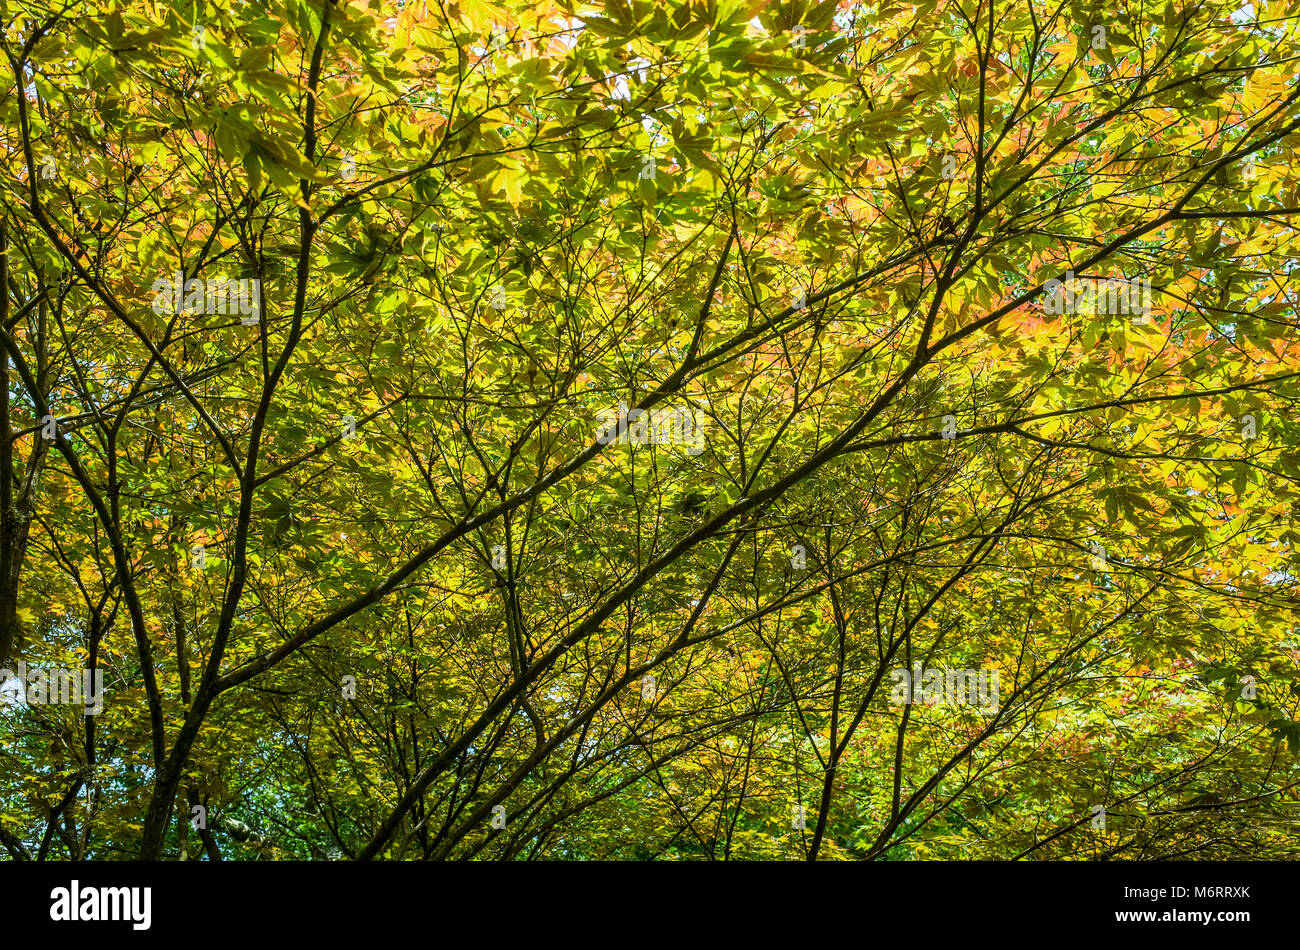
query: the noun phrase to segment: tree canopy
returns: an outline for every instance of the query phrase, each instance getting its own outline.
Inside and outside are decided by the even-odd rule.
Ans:
[[[102,674],[101,711],[55,701],[17,675],[0,710],[0,845],[11,859],[566,859],[1281,858],[1297,854],[1300,655],[1294,619],[1300,462],[1296,148],[1300,145],[1300,10],[1286,0],[779,2],[275,0],[248,2],[0,0],[5,83],[0,103],[0,365],[0,667]]]

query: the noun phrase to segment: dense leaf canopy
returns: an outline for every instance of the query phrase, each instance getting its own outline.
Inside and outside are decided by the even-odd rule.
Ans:
[[[0,388],[0,664],[16,672],[0,714],[0,844],[11,858],[798,859],[1289,857],[1297,850],[1300,651],[1294,625],[1300,461],[1296,147],[1300,146],[1300,11],[1288,0],[777,2],[275,0],[204,3],[0,0],[5,83],[0,103],[0,333],[7,384]],[[20,669],[101,672],[100,712],[44,698]]]

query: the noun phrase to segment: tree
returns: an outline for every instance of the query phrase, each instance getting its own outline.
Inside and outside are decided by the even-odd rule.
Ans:
[[[1294,282],[1299,21],[1285,4],[920,3],[402,3],[287,0],[260,5],[0,3],[10,90],[3,100],[4,494],[0,501],[0,663],[104,673],[103,712],[28,699],[6,708],[0,844],[14,857],[615,858],[1276,857],[1293,855],[1300,717],[1294,628],[1297,351]]]

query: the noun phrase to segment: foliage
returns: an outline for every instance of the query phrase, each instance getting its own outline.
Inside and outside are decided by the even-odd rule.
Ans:
[[[12,858],[405,858],[558,859],[1275,858],[1295,855],[1300,648],[1294,631],[1300,372],[1295,301],[1300,16],[1289,3],[804,2],[237,0],[229,4],[2,0],[7,87],[0,104],[4,481],[0,510],[0,663],[104,671],[104,711],[31,703],[0,710],[0,843]],[[993,705],[896,701],[896,673],[917,668],[998,673]],[[619,405],[698,430],[701,441],[644,438]],[[1085,288],[1118,279],[1151,288],[1149,316]],[[213,303],[222,279],[257,288],[258,308]]]

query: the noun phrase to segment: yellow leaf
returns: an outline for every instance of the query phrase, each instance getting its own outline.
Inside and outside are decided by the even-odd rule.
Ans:
[[[1286,76],[1266,76],[1256,72],[1249,77],[1244,97],[1247,113],[1253,113],[1283,98],[1286,92]]]
[[[522,199],[522,173],[519,168],[507,166],[499,170],[493,179],[492,184],[493,191],[499,188],[503,188],[512,206],[518,207]]]

